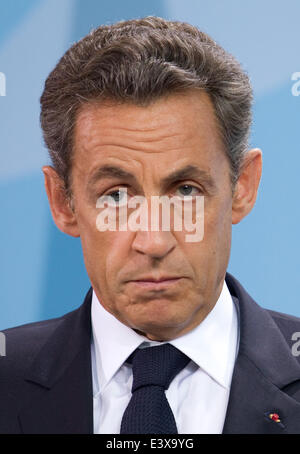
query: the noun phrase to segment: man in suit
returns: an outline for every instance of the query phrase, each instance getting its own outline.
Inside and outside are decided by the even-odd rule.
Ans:
[[[292,335],[300,330],[299,318],[261,309],[237,280],[226,271],[230,255],[231,225],[240,222],[254,207],[261,175],[262,158],[260,149],[247,149],[251,115],[251,86],[239,64],[207,35],[187,24],[149,17],[98,28],[69,49],[47,79],[41,101],[41,124],[53,165],[43,167],[47,194],[55,224],[65,233],[80,238],[91,286],[81,307],[63,317],[6,330],[7,355],[1,360],[0,385],[1,410],[0,433],[142,433],[165,434],[188,433],[300,433],[300,366],[292,346]],[[153,202],[158,195],[176,202],[167,214],[172,221],[168,230],[151,224]],[[188,212],[177,212],[179,204],[187,206],[195,227],[198,222],[203,231],[196,240],[186,233],[191,231],[186,224],[180,229],[175,229],[175,221],[181,220]],[[143,228],[137,228],[137,218],[145,220]],[[132,203],[142,199],[139,209]]]

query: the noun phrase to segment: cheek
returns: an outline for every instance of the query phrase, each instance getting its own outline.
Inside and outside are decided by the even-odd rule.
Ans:
[[[207,217],[206,233],[205,237],[207,242],[207,248],[210,250],[211,260],[215,262],[215,272],[221,276],[225,273],[229,261],[231,242],[231,204],[229,200],[223,200],[214,211],[211,215]]]
[[[105,267],[106,261],[112,247],[113,243],[111,236],[113,232],[100,232],[96,226],[96,216],[98,215],[91,210],[91,212],[85,212],[78,214],[77,218],[80,231],[80,235],[84,260],[88,274],[92,281],[99,281],[99,279],[105,279],[105,274],[106,272]]]
[[[129,257],[128,244],[128,240],[118,232],[96,232],[91,230],[88,234],[82,237],[82,247],[86,269],[93,287],[98,290],[100,297],[110,310],[115,311],[115,302],[116,295],[122,295],[122,290],[120,283],[120,276],[122,276],[122,271],[125,267]]]
[[[218,197],[211,204],[207,203],[208,206],[205,210],[205,231],[204,238],[210,239],[211,238],[218,239],[222,239],[225,233],[226,236],[231,229],[231,218],[232,214],[231,212],[232,202],[230,197]]]
[[[119,273],[119,270],[123,268],[126,262],[128,262],[130,254],[130,247],[131,241],[129,237],[131,232],[117,232],[106,232],[103,234],[103,239],[101,242],[101,250],[103,250],[105,255],[105,272],[111,278],[115,279]]]
[[[225,257],[227,258],[230,250],[231,236],[231,206],[230,201],[226,200],[220,201],[220,200],[210,206],[208,202],[204,212],[204,233],[203,238],[200,242],[190,243],[185,241],[183,236],[180,238],[184,248],[186,257],[189,257],[197,274],[204,271],[208,272],[208,266],[215,269],[219,261],[223,262]]]

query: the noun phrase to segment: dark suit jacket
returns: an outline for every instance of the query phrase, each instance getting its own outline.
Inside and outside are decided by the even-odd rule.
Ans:
[[[93,407],[90,345],[91,337],[90,309],[92,293],[92,287],[88,292],[84,302],[78,309],[67,314],[60,318],[34,323],[6,330],[6,356],[0,358],[0,433],[29,433],[33,434],[62,433],[93,433]],[[234,370],[230,395],[223,433],[300,433],[300,357],[293,356],[291,348],[293,342],[291,338],[293,333],[300,331],[300,319],[295,317],[263,309],[257,305],[236,279],[227,272],[226,281],[239,313],[240,327],[240,346]],[[280,422],[270,419],[270,413],[278,413]]]

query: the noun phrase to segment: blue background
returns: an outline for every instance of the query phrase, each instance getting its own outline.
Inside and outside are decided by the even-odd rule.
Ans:
[[[298,180],[300,165],[299,134],[300,98],[291,95],[291,74],[300,70],[299,52],[300,34],[300,2],[296,0],[287,2],[272,0],[252,0],[242,2],[238,0],[138,0],[13,0],[0,2],[0,71],[6,74],[6,97],[0,97],[0,204],[1,208],[0,237],[0,329],[60,315],[79,306],[90,284],[84,267],[80,241],[63,234],[55,226],[52,220],[45,192],[41,166],[49,163],[39,127],[39,98],[47,75],[67,48],[94,27],[119,20],[152,15],[189,22],[200,27],[238,58],[250,75],[255,92],[254,122],[250,145],[262,148],[264,159],[263,175],[256,206],[247,218],[233,228],[233,241],[229,269],[262,306],[300,316],[299,291],[299,193]]]

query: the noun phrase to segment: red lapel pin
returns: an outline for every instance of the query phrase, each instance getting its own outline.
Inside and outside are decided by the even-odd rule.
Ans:
[[[276,413],[270,413],[269,416],[269,418],[278,423],[280,422],[280,418],[278,414]]]

